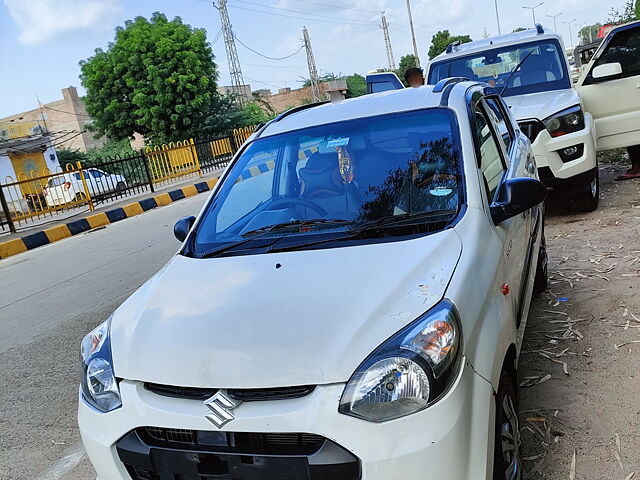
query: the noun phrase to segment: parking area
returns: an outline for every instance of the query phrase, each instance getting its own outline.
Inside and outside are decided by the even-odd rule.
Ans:
[[[577,478],[625,480],[633,472],[640,472],[637,403],[640,387],[636,377],[640,364],[640,300],[637,281],[640,276],[640,249],[638,245],[640,210],[640,184],[635,181],[615,183],[613,179],[623,167],[602,166],[602,208],[590,214],[569,214],[559,211],[562,201],[552,201],[547,214],[546,233],[550,257],[550,286],[546,294],[534,298],[520,364],[521,404],[527,478],[552,479],[569,478],[574,463]],[[0,327],[0,479],[94,479],[93,470],[82,451],[75,416],[77,400],[77,349],[82,335],[107,317],[112,310],[165,263],[178,247],[171,230],[176,219],[196,213],[206,196],[196,196],[163,208],[2,261]]]

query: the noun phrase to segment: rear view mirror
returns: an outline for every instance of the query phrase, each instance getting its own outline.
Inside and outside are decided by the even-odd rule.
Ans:
[[[546,187],[538,180],[531,178],[515,178],[506,181],[500,185],[495,202],[490,206],[490,210],[494,223],[497,225],[506,220],[524,212],[536,206],[541,203],[546,199],[547,193]]]
[[[612,79],[616,77],[621,76],[623,72],[621,64],[616,62],[617,63],[609,63],[597,66],[593,69],[592,74],[593,79],[602,81],[605,80]]]
[[[174,226],[174,234],[177,239],[181,242],[185,240],[189,232],[195,221],[195,216],[190,216],[180,219]]]

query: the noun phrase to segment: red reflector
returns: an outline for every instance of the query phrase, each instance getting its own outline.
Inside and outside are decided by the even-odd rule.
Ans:
[[[502,294],[506,296],[507,295],[510,293],[510,289],[509,285],[505,283],[506,284],[503,284],[501,288]]]
[[[71,186],[71,183],[69,182],[65,182],[64,184],[64,188],[65,190],[69,190]]]
[[[552,133],[551,132],[551,136],[555,138],[555,137],[559,137],[567,134],[566,132],[562,131],[557,131]]]

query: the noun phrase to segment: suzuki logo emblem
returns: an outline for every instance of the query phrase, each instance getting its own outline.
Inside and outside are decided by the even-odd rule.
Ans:
[[[231,411],[242,403],[229,398],[222,389],[203,403],[211,412],[204,417],[219,429],[235,418]]]

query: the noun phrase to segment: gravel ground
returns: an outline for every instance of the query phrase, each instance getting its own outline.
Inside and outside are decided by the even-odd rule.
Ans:
[[[552,199],[547,214],[546,235],[550,257],[550,284],[548,292],[534,298],[520,364],[520,382],[525,385],[520,389],[526,478],[551,479],[626,480],[635,471],[640,479],[640,438],[637,434],[640,409],[640,384],[636,376],[640,366],[640,342],[640,331],[640,298],[638,294],[640,275],[640,181],[616,182],[611,181],[622,167],[602,166],[602,198],[600,210],[587,214],[568,214],[561,211],[563,199]],[[51,468],[61,459],[78,448],[79,437],[76,424],[77,386],[77,352],[81,337],[104,318],[123,300],[124,295],[84,315],[67,321],[44,336],[0,354],[0,480],[52,479]],[[65,480],[94,480],[95,474],[85,457],[74,469],[63,476]],[[571,476],[575,454],[575,477]]]
[[[547,292],[534,298],[520,361],[520,402],[525,461],[525,478],[610,480],[640,478],[640,438],[638,434],[640,405],[640,254],[640,182],[634,180],[619,182],[612,180],[625,169],[619,166],[603,165],[601,169],[601,204],[596,212],[585,214],[562,213],[563,199],[554,197],[547,212],[546,233],[550,261],[549,266],[550,284]]]

